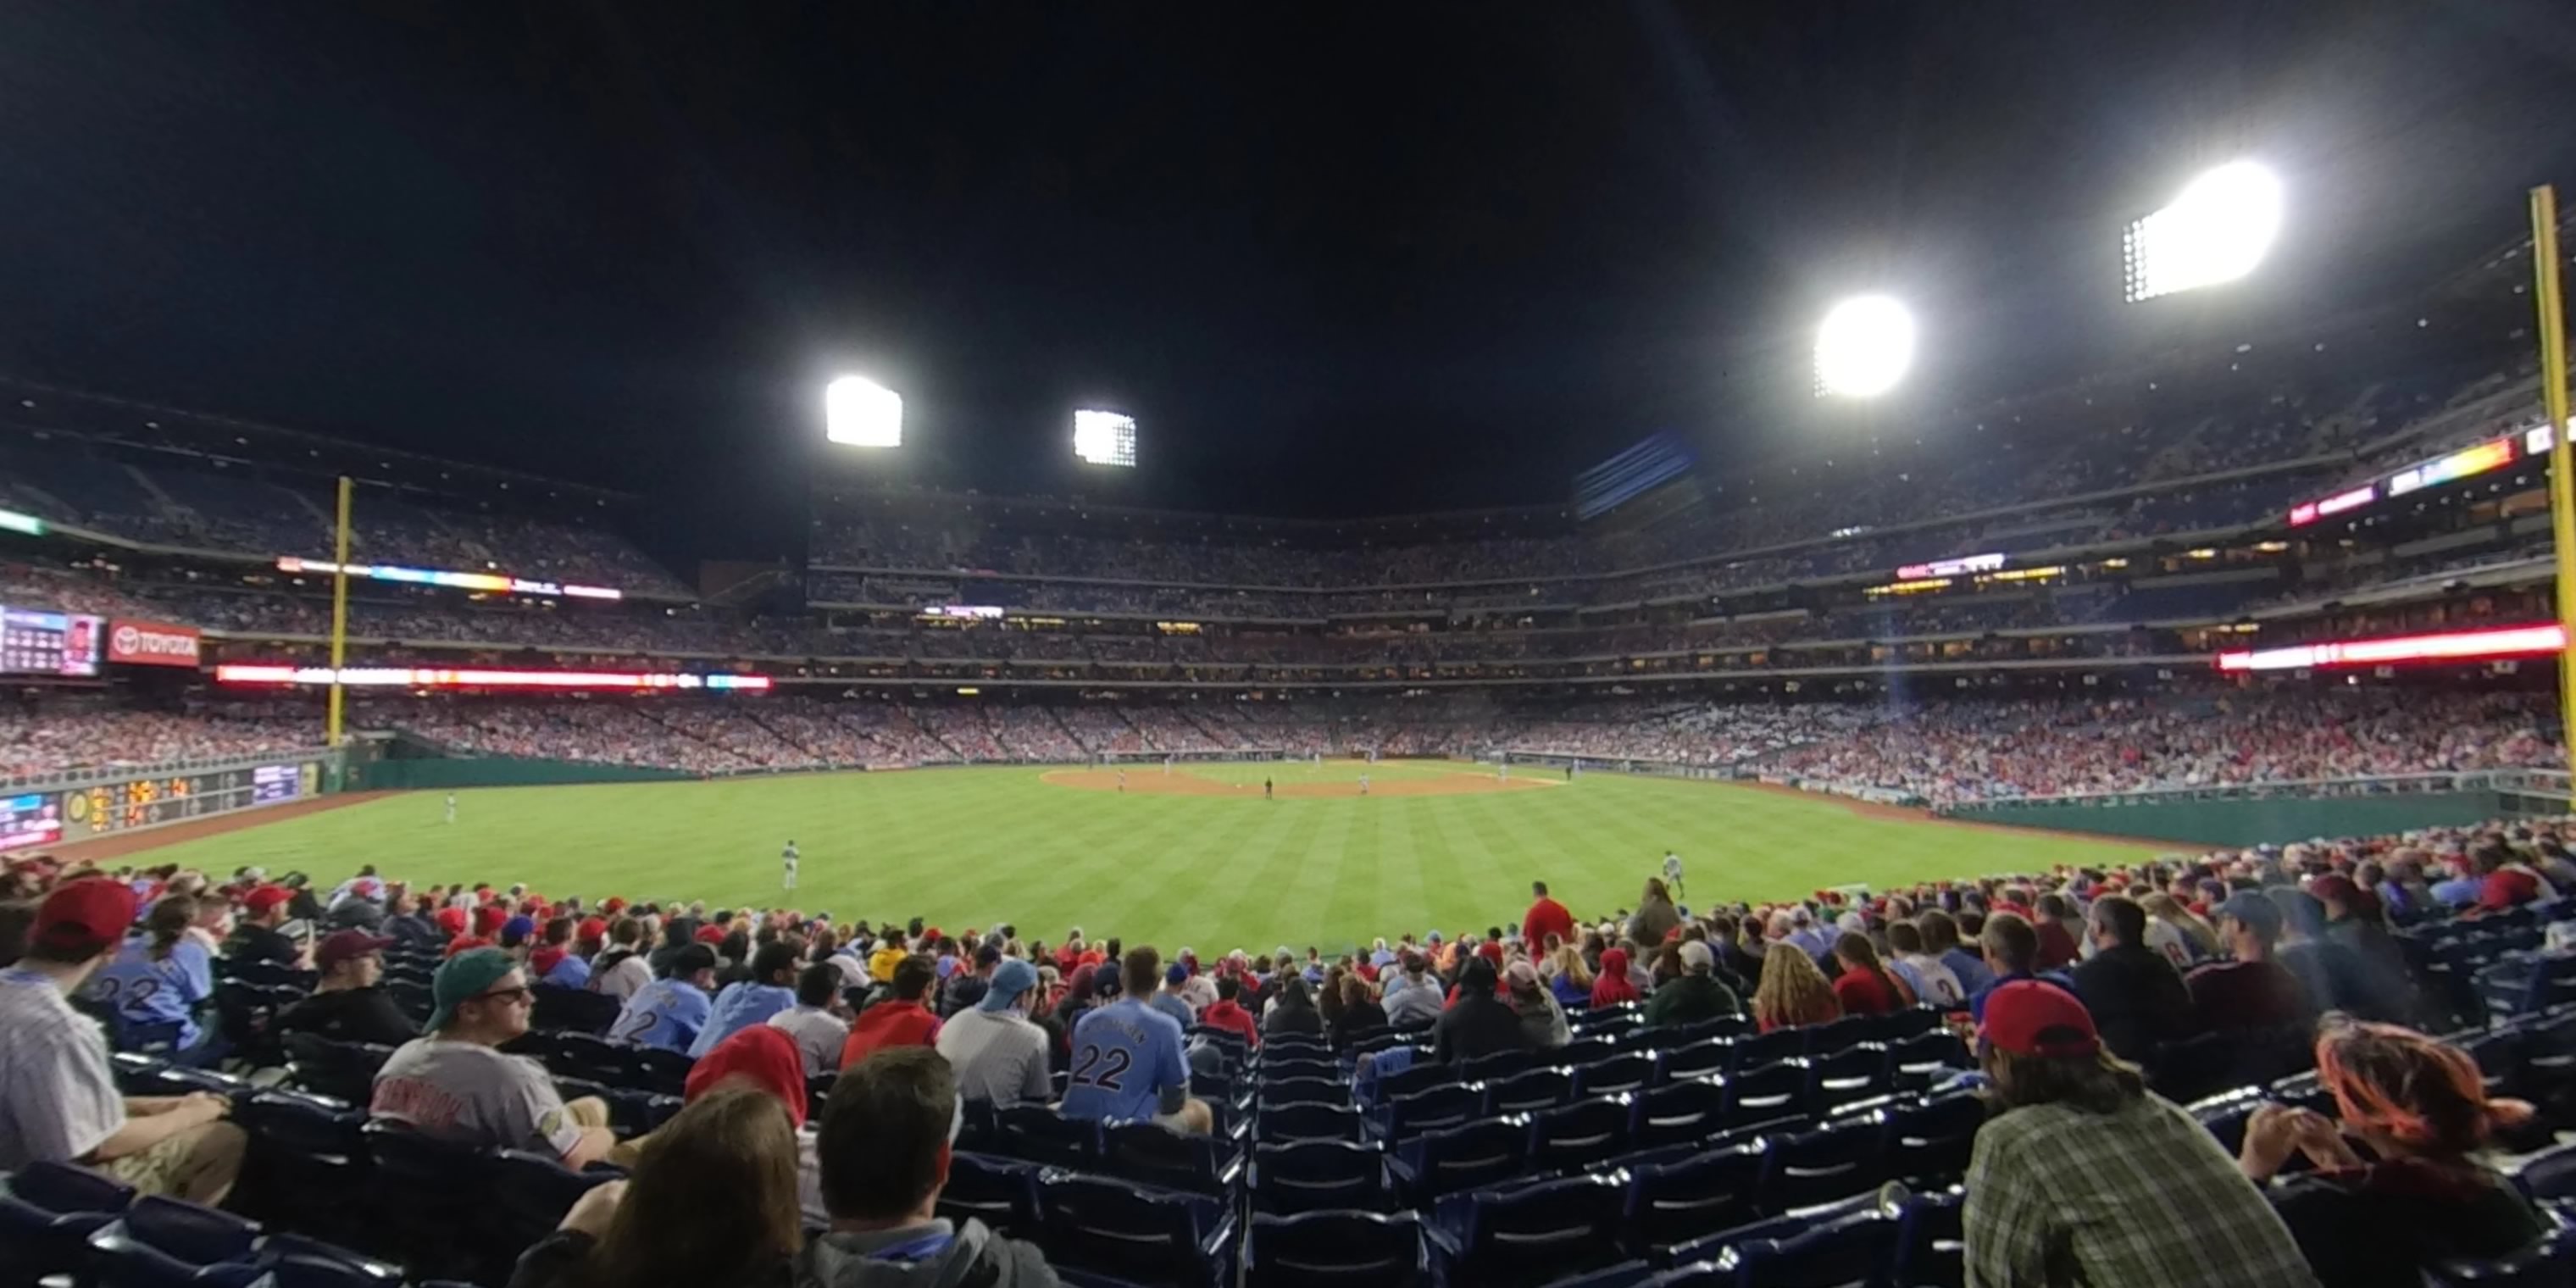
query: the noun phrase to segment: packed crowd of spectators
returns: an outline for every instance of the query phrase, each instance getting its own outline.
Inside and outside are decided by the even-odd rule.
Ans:
[[[2305,686],[2208,695],[1927,703],[1765,761],[1763,773],[1834,790],[1881,790],[1944,805],[1992,799],[2211,787],[2564,764],[2564,755],[2545,734],[2555,723],[2554,706],[2542,697],[2519,693],[2472,694],[2433,689]]]
[[[1941,1047],[1931,1093],[1979,1099],[1949,1169],[1966,1189],[1956,1236],[1968,1283],[2409,1284],[2457,1259],[2529,1258],[2550,1247],[2562,1220],[2498,1167],[2498,1150],[2545,1150],[2570,1121],[2563,1085],[2496,1068],[2438,1034],[2463,1021],[2459,997],[2408,956],[2400,932],[2536,928],[2576,897],[2576,823],[2508,821],[2091,867],[1682,907],[1683,861],[1671,854],[1631,907],[1569,909],[1538,879],[1527,907],[1487,909],[1488,926],[1346,946],[1165,953],[1116,932],[830,917],[789,906],[722,908],[635,891],[550,896],[525,885],[415,885],[366,865],[336,885],[244,868],[230,876],[12,856],[0,869],[10,1085],[0,1102],[0,1170],[79,1163],[144,1192],[218,1206],[232,1199],[252,1139],[225,1096],[118,1097],[108,1053],[156,1030],[162,1057],[198,1068],[278,1059],[235,1042],[209,1006],[216,974],[313,972],[310,991],[275,1012],[274,1031],[392,1048],[359,1091],[377,1128],[625,1172],[568,1207],[557,1230],[519,1253],[513,1288],[576,1286],[637,1255],[664,1269],[723,1263],[755,1283],[848,1284],[831,1268],[901,1249],[906,1282],[1055,1283],[1037,1247],[931,1216],[969,1113],[1046,1109],[1071,1120],[1147,1121],[1187,1137],[1220,1130],[1207,1091],[1263,1047],[1346,1057],[1333,1074],[1364,1105],[1409,1068],[1572,1050],[1580,1017],[1615,1011],[1671,1054],[1719,1024],[1733,1043],[1790,1031],[1815,1044],[1849,1042],[1853,1024],[1951,1016],[1978,1041],[1910,1027]],[[601,996],[610,1040],[684,1066],[684,1108],[644,1136],[518,1051],[540,997]],[[2213,1082],[2261,1089],[2234,1114],[2195,1104]],[[1123,1081],[1081,1078],[1084,1054],[1115,1053]],[[831,1076],[818,1112],[808,1080]]]
[[[0,776],[21,777],[81,770],[111,769],[179,761],[237,758],[309,750],[322,741],[318,723],[254,707],[211,706],[190,715],[123,709],[106,702],[52,701],[39,708],[0,711]]]

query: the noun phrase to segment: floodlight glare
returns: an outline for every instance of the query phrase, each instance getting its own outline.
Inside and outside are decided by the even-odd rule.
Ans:
[[[1894,387],[1910,367],[1916,343],[1916,323],[1904,305],[1887,296],[1864,296],[1842,301],[1828,313],[1819,331],[1815,349],[1815,382],[1817,395],[1865,398],[1880,395]]]
[[[2133,302],[2236,280],[2249,274],[2261,261],[2279,234],[2283,211],[2283,190],[2278,177],[2254,161],[2238,161],[2216,168],[2193,180],[2171,204],[2131,224],[2124,237],[2128,301]]]
[[[902,400],[897,394],[869,380],[855,376],[846,376],[833,380],[826,389],[827,439],[833,442],[866,447],[897,447],[901,442]]]
[[[1074,414],[1074,451],[1079,458],[1089,463],[1115,467],[1134,468],[1136,464],[1136,424],[1132,417],[1114,412],[1095,410],[1077,410]]]

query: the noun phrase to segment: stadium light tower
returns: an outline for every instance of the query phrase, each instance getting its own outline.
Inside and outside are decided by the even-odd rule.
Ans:
[[[2172,203],[2129,225],[2124,237],[2128,301],[2134,302],[2237,280],[2253,272],[2276,240],[2283,218],[2283,188],[2276,174],[2257,162],[2237,160],[2196,177]]]
[[[1888,296],[1870,295],[1844,300],[1828,312],[1819,330],[1814,350],[1816,395],[1871,399],[1887,392],[1899,382],[1911,365],[1916,345],[1916,321],[1903,304]]]
[[[1079,458],[1092,464],[1133,469],[1136,465],[1136,423],[1133,417],[1112,411],[1083,409],[1074,412],[1074,451]]]
[[[900,396],[868,379],[856,376],[843,376],[830,382],[825,392],[827,440],[855,446],[891,448],[901,445],[902,403]]]

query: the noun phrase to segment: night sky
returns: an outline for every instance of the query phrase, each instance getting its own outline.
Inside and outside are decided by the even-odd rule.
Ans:
[[[2448,3],[1900,0],[1662,5],[311,4],[6,0],[0,16],[0,371],[650,493],[700,554],[773,555],[793,549],[828,376],[864,371],[907,396],[906,476],[1209,510],[1331,516],[1563,499],[1569,474],[1656,430],[1685,434],[1715,471],[1885,423],[1925,424],[2154,350],[2406,297],[2519,233],[2527,183],[2576,184],[2576,2],[2452,0]],[[2287,244],[2240,288],[2138,308],[2119,304],[2118,230],[2206,165],[2246,154],[2272,163],[2290,186]],[[1832,297],[1863,288],[1896,292],[1924,319],[1925,360],[1903,395],[1861,414],[1808,399],[1809,328]],[[1069,469],[1069,410],[1084,404],[1137,415],[1146,467],[1129,478]]]

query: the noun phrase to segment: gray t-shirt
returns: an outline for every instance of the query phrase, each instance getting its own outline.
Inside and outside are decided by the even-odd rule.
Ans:
[[[583,1130],[569,1115],[545,1068],[532,1058],[508,1055],[481,1044],[424,1037],[403,1045],[389,1058],[374,1080],[371,1116],[405,1124],[426,1135],[472,1146],[546,1150],[563,1157],[579,1144]]]
[[[960,1096],[969,1100],[986,1100],[1001,1108],[1022,1103],[1045,1104],[1052,1096],[1047,1031],[1025,1017],[973,1008],[948,1020],[937,1037],[934,1049],[953,1066]]]

